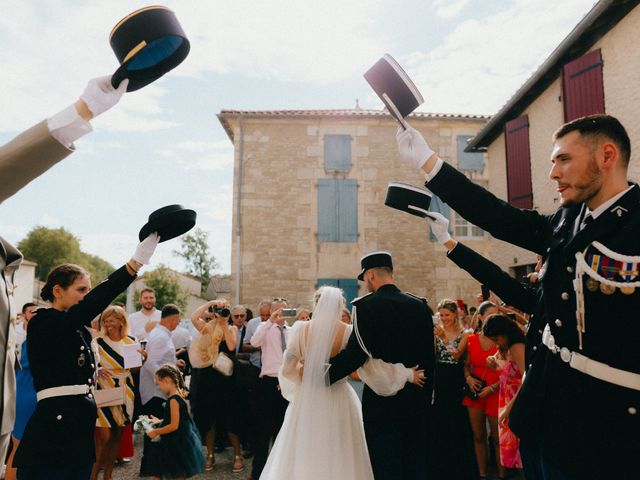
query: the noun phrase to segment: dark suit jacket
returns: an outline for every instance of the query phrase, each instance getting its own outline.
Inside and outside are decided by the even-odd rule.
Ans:
[[[541,347],[534,358],[511,415],[510,424],[515,433],[539,441],[543,457],[548,461],[582,478],[635,478],[637,474],[637,460],[640,456],[638,433],[640,426],[640,392],[602,381],[573,369],[545,347]],[[579,350],[576,316],[576,295],[572,283],[575,277],[576,253],[591,249],[592,242],[597,241],[619,254],[640,258],[640,188],[636,185],[589,225],[574,235],[573,227],[582,205],[560,209],[552,215],[542,215],[535,211],[515,208],[469,180],[446,163],[440,171],[426,186],[467,220],[491,233],[495,237],[543,255],[544,264],[541,279],[543,309],[557,345],[575,351]],[[585,286],[586,331],[583,335],[582,355],[617,368],[640,374],[640,350],[637,337],[640,309],[640,288],[630,295],[624,295],[618,290],[612,295],[589,291]]]
[[[432,311],[425,300],[402,292],[394,285],[384,285],[376,292],[353,301],[356,314],[353,331],[345,349],[330,360],[331,366],[329,372],[331,383],[341,379],[361,366],[369,358],[358,343],[355,329],[359,332],[366,347],[374,357],[390,363],[402,363],[408,368],[416,365],[425,370],[426,385],[421,388],[409,383],[393,397],[380,397],[365,385],[363,396],[363,417],[365,422],[380,420],[389,420],[409,418],[424,413],[430,404],[432,395],[434,364],[435,366]]]
[[[87,294],[82,301],[64,313],[52,308],[39,310],[30,322],[27,343],[30,366],[36,391],[57,386],[93,384],[96,361],[91,349],[91,335],[87,329],[93,319],[103,311],[120,292],[124,291],[135,278],[128,273],[125,267],[121,267]],[[74,395],[44,399],[38,402],[35,412],[28,423],[14,460],[15,466],[44,465],[63,465],[88,463],[94,461],[95,449],[93,436],[97,414],[96,405],[91,395]]]

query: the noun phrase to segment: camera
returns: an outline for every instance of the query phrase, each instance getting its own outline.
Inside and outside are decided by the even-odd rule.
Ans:
[[[213,305],[208,308],[208,311],[217,315],[224,318],[229,317],[230,317],[231,314],[230,309]]]
[[[294,317],[297,315],[297,309],[293,308],[283,308],[282,312],[282,316],[287,318]]]

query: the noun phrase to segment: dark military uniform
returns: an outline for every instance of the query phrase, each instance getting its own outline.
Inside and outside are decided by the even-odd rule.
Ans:
[[[432,311],[425,300],[402,292],[394,285],[384,285],[375,292],[353,301],[354,309],[354,330],[345,349],[330,361],[331,365],[329,372],[331,383],[339,380],[360,367],[369,357],[359,343],[358,336],[373,358],[377,358],[389,363],[402,363],[407,367],[418,366],[425,371],[426,383],[423,389],[413,384],[408,384],[394,396],[384,397],[376,395],[368,386],[364,387],[362,403],[365,432],[375,478],[381,480],[389,478],[400,479],[422,479],[426,468],[426,415],[432,398],[433,374],[435,363]]]
[[[30,322],[27,336],[29,361],[36,391],[41,392],[52,387],[67,386],[93,386],[97,362],[92,347],[92,336],[88,329],[93,318],[100,314],[134,279],[123,266],[87,294],[81,302],[66,311],[59,311],[52,308],[39,310]],[[40,471],[73,465],[91,465],[95,459],[94,431],[97,414],[96,406],[91,393],[60,396],[39,400],[35,411],[28,423],[14,460],[14,465],[26,471],[34,468]]]
[[[593,258],[595,241],[605,246],[610,257],[625,255],[631,265],[640,261],[640,189],[636,184],[590,224],[574,234],[574,225],[584,205],[561,209],[547,217],[534,211],[518,209],[498,199],[491,193],[473,183],[451,166],[445,164],[426,186],[467,220],[489,232],[497,238],[543,255],[544,264],[540,274],[542,297],[549,328],[547,339],[553,337],[553,349],[540,345],[511,414],[510,425],[515,434],[539,441],[542,460],[574,478],[638,478],[637,460],[640,456],[640,388],[626,387],[611,383],[620,376],[607,369],[607,381],[582,371],[598,362],[598,370],[602,372],[602,364],[629,373],[632,379],[640,378],[640,350],[638,346],[638,333],[640,305],[640,288],[600,288],[576,272],[578,257]],[[607,263],[618,282],[639,283],[637,268],[630,266],[625,272]],[[580,304],[584,298],[584,321],[578,329]],[[586,361],[572,351],[591,359]]]

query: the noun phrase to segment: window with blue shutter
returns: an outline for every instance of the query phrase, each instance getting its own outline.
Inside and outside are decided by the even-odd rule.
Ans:
[[[357,198],[357,181],[352,179],[319,179],[318,184],[318,241],[323,242],[357,242],[358,237]]]
[[[451,211],[450,207],[434,194],[431,199],[429,207],[429,211],[436,212],[441,214],[451,222]],[[430,241],[436,241],[436,239],[430,228]],[[451,226],[450,224],[449,229],[451,233]]]
[[[349,308],[351,301],[356,298],[358,294],[359,285],[357,279],[345,278],[338,279],[317,279],[317,287],[324,286],[331,286],[339,288],[343,290],[346,301],[345,307]]]
[[[458,170],[482,172],[484,169],[484,157],[483,153],[471,152],[465,152],[464,150],[466,147],[469,140],[474,137],[465,135],[457,136]]]
[[[324,162],[325,170],[329,172],[346,172],[350,171],[352,165],[351,158],[351,143],[352,139],[350,135],[324,135]]]

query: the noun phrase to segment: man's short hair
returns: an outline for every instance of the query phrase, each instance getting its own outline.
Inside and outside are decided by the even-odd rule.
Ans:
[[[146,287],[140,291],[140,298],[144,293],[149,292],[155,295],[155,293],[156,293],[154,289],[149,287]]]
[[[22,308],[22,314],[26,313],[27,309],[30,307],[34,307],[38,306],[34,303],[30,302],[26,303],[25,303]]]
[[[382,266],[380,267],[376,267],[370,268],[377,274],[383,276],[392,276],[393,274],[393,269],[390,267],[386,266]]]
[[[583,117],[576,119],[561,126],[553,135],[552,139],[554,142],[558,139],[563,137],[573,131],[577,131],[583,136],[595,141],[601,141],[605,138],[613,142],[617,146],[624,165],[627,166],[629,163],[631,151],[630,139],[623,125],[613,116],[601,114],[596,114]]]
[[[170,316],[176,315],[180,315],[180,309],[174,304],[167,304],[162,308],[161,315],[161,319],[163,319]]]

